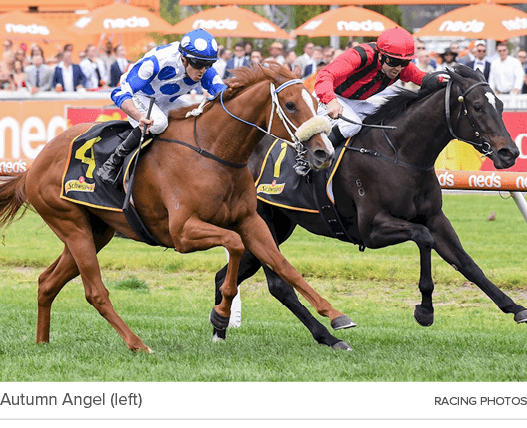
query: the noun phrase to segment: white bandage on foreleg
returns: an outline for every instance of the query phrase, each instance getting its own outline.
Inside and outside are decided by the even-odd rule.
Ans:
[[[309,139],[313,136],[322,133],[329,135],[331,129],[331,125],[329,120],[324,116],[315,116],[303,123],[297,130],[295,134],[296,136],[301,142]]]

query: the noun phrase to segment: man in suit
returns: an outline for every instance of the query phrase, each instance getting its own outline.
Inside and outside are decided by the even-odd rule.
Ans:
[[[72,62],[72,50],[65,50],[62,55],[62,60],[55,68],[53,79],[53,86],[56,91],[60,92],[64,91],[69,92],[85,90],[86,79],[79,65]]]
[[[475,48],[474,52],[475,60],[468,63],[467,62],[467,66],[475,70],[479,69],[483,73],[486,80],[488,81],[490,72],[491,64],[485,60],[486,52],[486,42],[483,40],[477,40],[475,44]]]
[[[110,68],[110,78],[109,87],[117,87],[119,84],[120,78],[127,70],[129,62],[126,58],[126,49],[121,43],[114,48],[114,52],[116,59],[112,64]]]
[[[251,64],[250,60],[248,61],[245,57],[245,49],[243,43],[237,43],[234,47],[234,54],[232,58],[228,60],[225,68],[225,72],[223,76],[224,79],[233,75],[229,71],[239,67],[244,66],[249,67]]]
[[[25,67],[24,71],[26,76],[26,86],[32,95],[42,91],[52,91],[54,71],[53,68],[44,63],[44,58],[43,58],[40,50],[36,49],[32,51],[32,65]]]

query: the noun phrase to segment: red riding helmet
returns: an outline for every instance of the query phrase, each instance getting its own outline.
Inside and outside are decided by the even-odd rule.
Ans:
[[[416,58],[418,56],[413,52],[415,51],[414,40],[412,36],[408,31],[398,27],[390,29],[383,32],[377,39],[377,47],[380,52],[390,57],[408,60]]]

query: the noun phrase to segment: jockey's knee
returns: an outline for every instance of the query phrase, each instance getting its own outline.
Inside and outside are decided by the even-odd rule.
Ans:
[[[341,134],[344,138],[348,138],[355,135],[361,130],[362,126],[362,122],[360,118],[355,118],[357,119],[353,119],[358,123],[354,124],[340,120],[339,120],[338,124],[338,128]]]
[[[150,128],[149,132],[152,134],[161,134],[165,131],[168,126],[168,119],[167,117],[163,115],[159,115],[154,118],[154,123]]]

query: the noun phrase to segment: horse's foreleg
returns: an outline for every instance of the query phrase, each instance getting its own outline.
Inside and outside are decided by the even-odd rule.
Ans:
[[[422,299],[421,305],[416,305],[414,312],[414,317],[419,324],[426,327],[432,325],[434,320],[434,311],[432,299],[432,295],[434,290],[434,285],[431,273],[431,249],[428,247],[419,248],[420,252],[420,272],[419,289],[421,293]]]
[[[239,235],[231,230],[224,229],[209,223],[204,222],[195,217],[191,217],[181,226],[172,222],[170,230],[175,247],[180,253],[186,253],[204,250],[219,246],[223,246],[229,252],[229,260],[223,283],[220,288],[222,297],[220,303],[215,305],[211,313],[211,322],[216,329],[225,330],[228,325],[232,301],[237,293],[237,280],[240,261],[245,248]]]
[[[442,212],[429,221],[429,227],[435,240],[435,244],[434,248],[443,259],[466,277],[470,281],[474,283],[505,313],[510,313],[514,314],[514,318],[518,323],[523,322],[527,322],[527,309],[517,304],[486,277],[484,273],[463,248],[457,235],[446,216]]]
[[[418,247],[420,252],[420,273],[419,288],[422,297],[422,301],[420,305],[416,305],[414,312],[414,316],[417,322],[423,326],[430,326],[433,322],[434,312],[432,300],[432,296],[434,288],[431,272],[431,250],[434,244],[434,239],[428,228],[420,224],[416,224],[387,215],[378,215],[373,222],[368,222],[368,227],[362,227],[361,235],[366,245],[370,248],[381,248],[409,241],[414,241]]]
[[[319,295],[302,277],[280,252],[274,241],[270,231],[263,219],[258,214],[254,213],[254,215],[248,216],[239,226],[239,231],[246,248],[250,251],[263,263],[267,265],[271,268],[282,278],[288,283],[292,285],[299,293],[303,295],[319,314],[330,318],[333,328],[345,328],[343,327],[354,325],[353,321],[332,307],[330,303]]]

